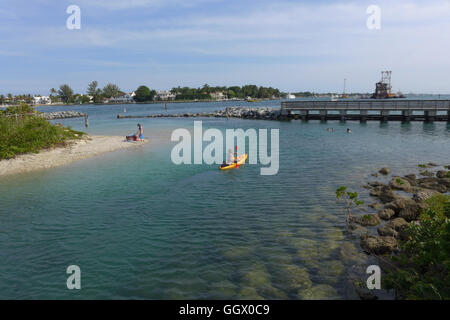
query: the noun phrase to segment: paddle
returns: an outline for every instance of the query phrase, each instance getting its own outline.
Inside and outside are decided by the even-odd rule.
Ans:
[[[239,168],[237,154],[237,149],[238,149],[236,144],[235,149],[235,158],[236,168]]]

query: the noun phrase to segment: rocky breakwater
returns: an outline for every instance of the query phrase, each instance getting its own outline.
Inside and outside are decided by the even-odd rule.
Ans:
[[[139,115],[128,115],[118,114],[117,117],[118,119],[125,118],[175,118],[198,117],[205,117],[228,118],[255,119],[256,120],[283,120],[284,118],[281,114],[280,110],[272,108],[266,107],[255,107],[251,108],[245,107],[228,107],[223,110],[219,110],[214,112],[208,113],[194,113],[172,114],[165,113],[163,114]]]
[[[68,118],[87,117],[87,114],[81,112],[73,111],[58,111],[56,112],[50,112],[42,113],[41,116],[48,120],[63,119]]]
[[[433,171],[426,170],[422,170],[417,174],[410,174],[403,176],[397,176],[393,175],[389,177],[391,171],[386,168],[381,169],[378,173],[386,178],[390,178],[388,183],[383,183],[379,181],[370,181],[363,188],[370,190],[370,196],[378,200],[368,205],[378,212],[372,213],[354,216],[350,219],[349,228],[360,235],[360,244],[362,249],[369,254],[376,255],[395,254],[399,249],[397,240],[404,239],[407,235],[405,231],[408,225],[414,223],[419,223],[420,213],[427,208],[426,200],[437,193],[446,194],[450,192],[450,175],[449,166],[440,166],[431,163],[426,165],[426,168],[433,168]],[[425,164],[418,167],[424,168]]]

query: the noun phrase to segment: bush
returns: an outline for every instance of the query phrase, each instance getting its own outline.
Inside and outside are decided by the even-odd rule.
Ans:
[[[24,106],[13,107],[19,109],[15,110],[9,108],[0,115],[0,159],[6,159],[14,157],[16,155],[31,152],[39,152],[41,149],[53,147],[59,145],[64,145],[68,140],[80,138],[84,133],[75,131],[70,128],[52,124],[43,118],[35,115],[27,115],[30,109],[33,111],[32,107]],[[7,115],[13,111],[21,111],[20,116],[16,117]]]
[[[439,194],[430,198],[426,201],[427,209],[422,212],[420,218],[420,223],[416,224],[410,224],[405,233],[405,240],[400,241],[401,253],[392,258],[396,268],[389,271],[385,277],[385,286],[391,289],[395,289],[401,298],[410,299],[425,299],[429,300],[442,299],[450,299],[450,196]]]

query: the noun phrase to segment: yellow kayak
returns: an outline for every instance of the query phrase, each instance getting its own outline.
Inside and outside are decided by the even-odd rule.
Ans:
[[[245,163],[246,160],[248,155],[246,154],[242,154],[237,157],[237,165],[239,165],[239,166]],[[229,165],[224,167],[221,166],[220,169],[223,170],[227,170],[232,169],[236,167],[236,163],[233,163]]]

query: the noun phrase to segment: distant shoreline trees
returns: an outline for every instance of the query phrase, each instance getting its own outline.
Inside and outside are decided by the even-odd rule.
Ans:
[[[103,88],[100,88],[98,82],[95,80],[88,84],[85,94],[75,93],[68,83],[60,86],[58,90],[54,88],[49,89],[50,94],[47,100],[52,103],[77,104],[84,104],[91,103],[98,104],[112,102],[118,103],[139,102],[162,101],[172,100],[183,101],[222,100],[245,99],[276,99],[285,97],[287,93],[281,92],[278,88],[259,86],[250,84],[242,86],[212,86],[205,84],[201,87],[195,88],[178,86],[173,88],[169,91],[157,91],[144,85],[139,86],[133,93],[126,93],[121,90],[118,85],[111,83],[106,84]],[[32,104],[36,99],[33,97],[41,97],[38,95],[15,95],[9,94],[6,96],[0,95],[0,104],[4,104],[8,105],[22,103],[20,102]],[[293,93],[298,97],[307,97],[316,96],[316,93],[306,92]]]

